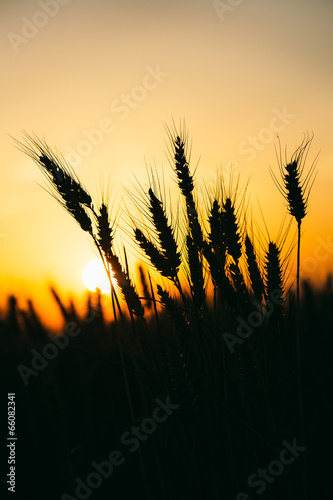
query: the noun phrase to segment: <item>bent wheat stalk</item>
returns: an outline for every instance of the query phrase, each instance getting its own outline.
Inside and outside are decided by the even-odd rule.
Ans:
[[[87,208],[94,211],[91,197],[75,175],[74,173],[63,157],[52,152],[50,148],[45,141],[25,134],[27,145],[15,139],[19,149],[33,159],[43,172],[50,184],[53,192],[52,194],[56,199],[74,218],[83,230],[92,234],[92,222],[85,209]]]

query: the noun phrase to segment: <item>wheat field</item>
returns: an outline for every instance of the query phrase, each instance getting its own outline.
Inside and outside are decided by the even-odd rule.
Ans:
[[[161,184],[154,182],[138,196],[133,194],[137,210],[130,218],[129,235],[140,256],[137,271],[132,273],[126,248],[117,249],[114,243],[117,229],[106,197],[96,203],[68,163],[38,137],[26,135],[18,147],[34,161],[45,174],[53,196],[91,239],[110,279],[110,300],[107,304],[98,290],[89,297],[84,316],[78,314],[75,303],[68,303],[56,289],[51,290],[63,316],[63,333],[57,337],[47,332],[32,303],[21,309],[15,297],[8,298],[8,307],[1,315],[1,367],[14,386],[22,409],[18,426],[25,459],[23,469],[25,499],[140,498],[148,500],[209,499],[245,500],[256,497],[289,500],[322,498],[331,473],[320,449],[333,414],[330,400],[333,286],[331,276],[320,290],[302,278],[300,264],[302,228],[311,205],[310,191],[316,174],[316,162],[307,160],[312,138],[307,135],[289,159],[278,155],[278,168],[272,171],[272,180],[285,198],[287,227],[273,241],[250,219],[245,193],[222,177],[217,179],[215,191],[205,191],[205,204],[199,206],[196,181],[189,160],[189,142],[185,127],[167,129],[171,170],[179,189],[179,198],[168,205]],[[290,255],[296,255],[297,278],[292,287],[288,281]],[[287,235],[295,227],[298,241],[288,247]],[[111,308],[112,321],[106,321],[105,307]]]

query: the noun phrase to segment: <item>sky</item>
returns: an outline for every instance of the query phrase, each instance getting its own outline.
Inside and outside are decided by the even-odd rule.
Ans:
[[[62,153],[97,202],[109,185],[114,213],[118,213],[117,243],[126,244],[131,258],[138,255],[129,239],[128,216],[121,214],[133,210],[127,192],[140,184],[146,190],[148,186],[147,167],[153,167],[163,173],[166,185],[176,199],[174,176],[166,155],[168,143],[165,127],[185,120],[191,142],[191,168],[196,169],[197,186],[213,186],[219,169],[228,178],[231,166],[244,187],[247,183],[248,211],[263,228],[259,203],[272,239],[276,238],[287,206],[273,182],[268,166],[279,172],[275,152],[278,134],[283,148],[291,155],[306,133],[314,134],[306,168],[318,155],[316,180],[309,199],[309,211],[303,223],[302,260],[303,274],[317,282],[333,269],[332,132],[333,100],[333,3],[329,0],[227,0],[223,1],[183,0],[156,1],[148,0],[56,0],[22,1],[0,0],[0,37],[2,116],[0,134],[2,152],[0,198],[1,305],[9,293],[17,294],[22,304],[30,296],[47,321],[54,321],[55,307],[48,289],[53,282],[64,297],[82,297],[87,292],[81,274],[88,262],[96,257],[93,245],[75,222],[49,195],[45,179],[33,161],[16,148],[14,138],[22,140],[24,131],[44,137],[48,144]]]

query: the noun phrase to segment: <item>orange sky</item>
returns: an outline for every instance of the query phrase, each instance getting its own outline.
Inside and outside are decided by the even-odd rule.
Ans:
[[[38,184],[45,186],[45,179],[34,163],[15,148],[9,135],[22,139],[22,130],[42,136],[72,161],[78,175],[97,200],[103,184],[110,182],[115,206],[130,205],[122,186],[130,188],[135,176],[143,185],[147,185],[146,164],[164,168],[167,187],[173,187],[172,173],[165,155],[166,135],[163,124],[185,118],[192,140],[192,167],[200,160],[197,171],[198,183],[213,181],[218,166],[228,175],[230,162],[234,163],[244,185],[251,175],[248,192],[253,213],[261,224],[257,197],[260,201],[272,238],[276,237],[285,209],[283,200],[274,185],[268,170],[269,165],[277,169],[274,150],[276,130],[291,154],[307,130],[315,134],[308,160],[313,159],[320,149],[318,175],[310,199],[309,213],[304,222],[302,257],[308,276],[313,279],[322,278],[333,266],[330,242],[333,237],[332,167],[333,151],[332,131],[333,54],[333,3],[329,1],[256,0],[239,2],[208,2],[201,0],[168,1],[44,0],[29,2],[6,0],[0,4],[2,117],[0,128],[2,154],[0,196],[0,242],[1,262],[0,277],[2,298],[9,293],[17,293],[23,302],[28,295],[35,299],[37,310],[48,311],[50,323],[55,310],[47,285],[53,281],[67,298],[71,292],[80,298],[85,292],[82,276],[83,267],[95,256],[92,244],[72,219]],[[118,244],[128,241],[128,236],[118,230]],[[223,3],[230,6],[224,13],[219,6]]]

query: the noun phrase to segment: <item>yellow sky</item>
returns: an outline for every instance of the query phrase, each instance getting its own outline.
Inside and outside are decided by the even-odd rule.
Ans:
[[[332,168],[333,54],[333,2],[326,0],[301,1],[273,0],[232,1],[176,0],[166,2],[147,0],[109,1],[49,0],[12,2],[7,0],[0,3],[2,119],[0,126],[2,156],[0,192],[0,244],[1,262],[0,277],[2,296],[12,293],[35,298],[37,308],[54,311],[47,284],[53,281],[66,296],[72,292],[80,296],[85,292],[81,270],[95,255],[92,244],[76,224],[38,184],[45,186],[45,179],[34,163],[15,148],[9,135],[22,139],[22,130],[42,136],[72,161],[78,175],[96,198],[102,185],[110,181],[117,208],[124,193],[122,185],[130,187],[135,175],[143,185],[147,185],[146,164],[164,168],[166,183],[172,187],[172,173],[165,155],[166,135],[163,124],[185,118],[192,140],[192,167],[200,159],[197,171],[197,181],[212,181],[219,165],[227,175],[231,161],[244,184],[251,175],[249,191],[253,212],[259,219],[258,197],[273,239],[276,235],[286,207],[268,172],[268,164],[277,169],[274,148],[276,131],[291,154],[307,131],[314,132],[314,138],[309,158],[313,159],[319,150],[318,175],[310,199],[309,213],[304,222],[303,256],[311,278],[317,278],[333,268],[333,261],[329,243],[333,237]],[[119,243],[128,237],[119,231]]]

